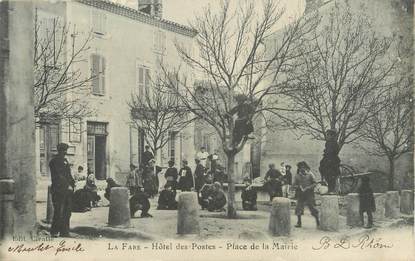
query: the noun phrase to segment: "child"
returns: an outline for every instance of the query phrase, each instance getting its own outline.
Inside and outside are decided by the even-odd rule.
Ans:
[[[244,210],[255,211],[257,210],[257,193],[255,189],[251,186],[251,183],[249,178],[245,178],[244,180],[245,188],[243,188],[241,196],[242,200],[242,206]]]
[[[368,217],[368,223],[366,227],[364,228],[371,228],[373,225],[373,219],[372,212],[376,211],[376,207],[373,192],[370,186],[370,180],[368,176],[364,176],[361,180],[361,184],[358,190],[359,196],[359,211],[361,224],[364,225],[364,212],[366,212]]]

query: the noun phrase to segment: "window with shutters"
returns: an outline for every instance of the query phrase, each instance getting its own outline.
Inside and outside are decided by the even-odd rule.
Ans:
[[[105,95],[105,59],[103,56],[96,54],[92,54],[91,57],[91,67],[92,65],[91,71],[93,79],[92,80],[92,93],[95,95]]]
[[[92,31],[96,34],[101,35],[105,35],[106,33],[106,14],[101,12],[97,10],[93,10],[92,13],[91,24],[92,22]]]
[[[144,97],[144,95],[150,91],[150,85],[151,81],[150,74],[150,70],[148,67],[138,64],[137,67],[137,85],[139,96],[140,97]]]

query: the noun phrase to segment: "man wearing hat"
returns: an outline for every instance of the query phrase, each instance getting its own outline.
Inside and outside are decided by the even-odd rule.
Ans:
[[[54,213],[51,228],[51,235],[56,238],[58,234],[62,237],[69,237],[69,228],[71,212],[71,206],[73,193],[75,186],[75,181],[71,174],[70,166],[68,161],[65,157],[67,153],[68,145],[64,143],[59,143],[57,147],[58,154],[49,162],[52,183],[51,187],[52,193],[52,201],[54,208]]]
[[[176,193],[173,189],[172,191],[172,187],[169,183],[164,186],[164,190],[161,191],[159,197],[158,201],[158,205],[157,209],[160,210],[176,210],[178,205],[178,203],[175,199],[176,195]]]

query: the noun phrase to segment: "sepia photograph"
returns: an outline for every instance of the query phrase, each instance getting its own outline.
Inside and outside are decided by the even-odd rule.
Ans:
[[[298,261],[302,260],[415,261],[414,198],[414,0],[0,0],[0,260],[127,260],[168,261],[173,260]]]

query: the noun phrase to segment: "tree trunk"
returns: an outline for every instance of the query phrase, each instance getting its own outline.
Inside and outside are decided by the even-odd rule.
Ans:
[[[389,158],[389,169],[388,184],[388,188],[389,190],[393,190],[394,188],[394,158]]]
[[[228,189],[227,215],[229,219],[236,218],[235,194],[234,171],[235,154],[231,153],[227,153],[227,159]]]

